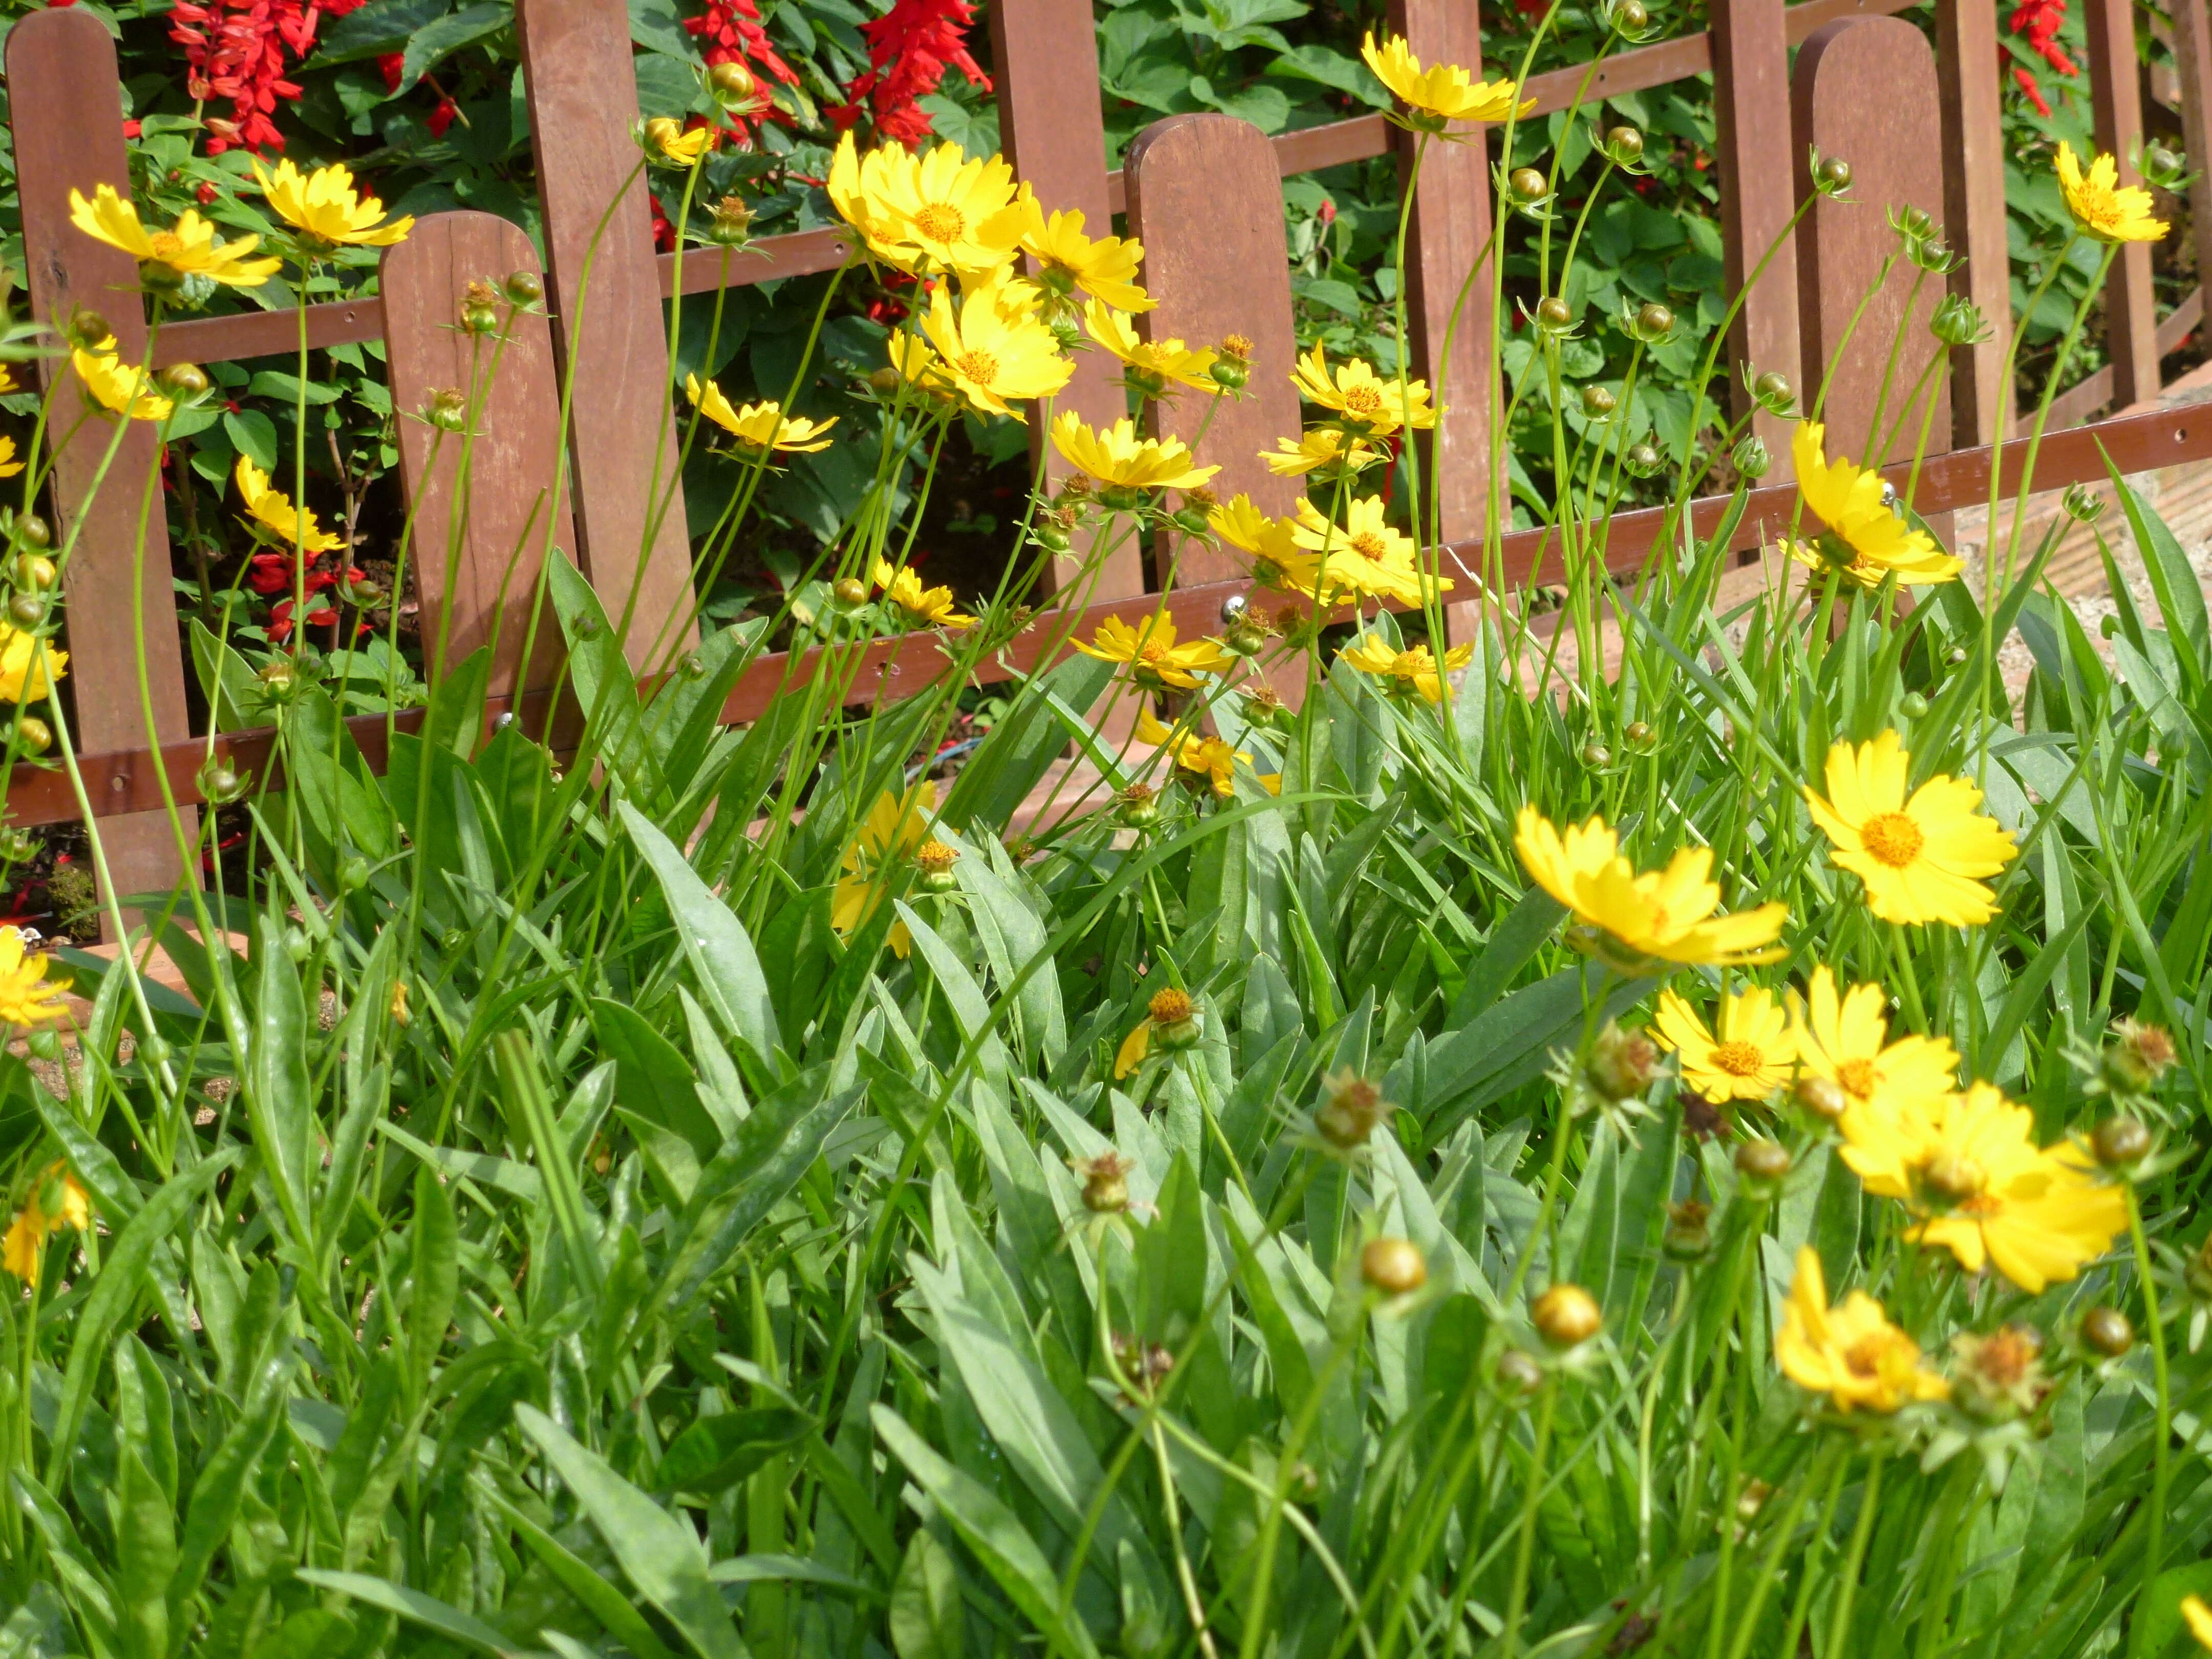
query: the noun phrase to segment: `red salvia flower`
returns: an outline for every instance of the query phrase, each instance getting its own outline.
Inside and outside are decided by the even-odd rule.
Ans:
[[[2056,74],[2070,78],[2079,74],[2077,67],[2057,40],[2066,17],[2066,0],[2023,0],[2010,15],[2008,27],[2025,40],[2030,50],[2042,58]],[[2047,118],[2052,113],[2034,73],[2017,64],[2013,69],[2014,80],[2042,115]]]
[[[321,0],[319,4],[302,4],[301,0],[178,0],[172,10],[171,38],[185,48],[187,93],[198,102],[228,100],[233,107],[230,119],[208,118],[210,155],[234,147],[282,150],[284,143],[272,119],[278,100],[297,99],[302,88],[284,77],[287,58],[303,59],[312,52],[322,17],[344,15],[367,0]]]
[[[847,88],[848,103],[825,112],[842,128],[851,128],[866,112],[879,134],[914,146],[932,135],[934,124],[917,100],[937,90],[949,70],[957,68],[972,85],[988,88],[990,80],[966,48],[965,36],[975,18],[972,0],[896,0],[888,13],[860,27],[870,46],[871,67]]]

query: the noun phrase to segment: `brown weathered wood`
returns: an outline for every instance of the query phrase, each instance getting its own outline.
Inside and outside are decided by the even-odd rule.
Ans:
[[[1926,402],[1917,403],[1891,443],[1880,442],[1906,413],[1905,401],[1937,345],[1925,326],[1942,291],[1942,283],[1899,260],[1870,303],[1865,298],[1897,243],[1888,213],[1910,205],[1938,218],[1942,211],[1942,178],[1926,163],[1942,143],[1936,66],[1924,35],[1900,18],[1871,17],[1834,22],[1816,32],[1798,53],[1791,89],[1799,191],[1811,193],[1808,150],[1847,156],[1854,173],[1849,200],[1820,199],[1802,222],[1796,237],[1801,294],[1801,337],[1809,376],[1829,374],[1823,409],[1828,456],[1883,461],[1912,453]],[[1939,374],[1931,383],[1930,447],[1948,449],[1952,427],[1948,378]],[[1869,429],[1878,412],[1883,430]]]
[[[1473,131],[1454,143],[1431,138],[1421,156],[1406,257],[1411,372],[1428,380],[1437,404],[1445,409],[1432,441],[1424,446],[1422,529],[1437,539],[1453,540],[1480,533],[1493,482],[1503,497],[1502,451],[1494,465],[1490,449],[1497,395],[1493,363],[1492,272],[1486,261],[1470,285],[1469,277],[1492,237],[1492,214],[1487,134]],[[1482,47],[1476,0],[1392,0],[1389,21],[1425,63],[1451,63],[1480,75]],[[1411,174],[1415,149],[1411,135],[1400,133],[1401,189]],[[1437,504],[1435,522],[1429,522],[1430,501]]]
[[[155,366],[238,361],[263,356],[297,356],[301,319],[296,309],[242,312],[228,316],[180,319],[166,324],[155,344]],[[306,313],[307,343],[313,349],[382,338],[385,329],[383,301],[375,295],[310,305]]]
[[[566,494],[550,495],[559,469],[558,398],[550,326],[542,314],[515,314],[502,349],[455,329],[463,290],[472,279],[496,283],[515,270],[538,271],[537,257],[526,233],[505,220],[481,213],[450,213],[422,219],[410,240],[384,254],[380,280],[391,323],[386,342],[392,394],[398,410],[402,480],[414,514],[412,559],[427,649],[434,656],[441,620],[450,605],[453,623],[441,658],[448,667],[487,643],[494,647],[492,687],[513,690],[546,546],[572,551],[574,537]],[[405,417],[450,387],[481,403],[471,441]],[[549,612],[542,617],[526,686],[548,684],[558,665],[557,628]],[[455,524],[456,484],[465,448],[469,476],[462,523]]]
[[[2135,33],[2136,9],[2130,0],[2087,0],[2084,9],[2096,146],[2117,156],[2123,184],[2141,182],[2130,156],[2141,142],[2142,129],[2140,82]],[[2156,395],[2160,384],[2155,333],[2156,320],[2149,246],[2139,243],[2124,246],[2112,269],[2105,292],[2107,348],[2113,369],[2114,399],[2123,407]]]
[[[647,187],[631,131],[638,118],[627,13],[622,0],[522,0],[516,13],[564,372],[572,382],[573,501],[582,563],[611,617],[629,617],[625,647],[634,665],[653,667],[688,649],[696,637],[688,532],[678,470],[678,441],[672,402],[659,275],[652,249]]]
[[[2014,413],[2008,389],[2003,385],[2003,361],[2011,317],[2002,136],[2000,125],[2000,52],[1996,0],[1937,0],[1936,15],[1943,184],[1942,219],[1950,246],[1966,261],[1950,277],[1950,291],[1977,305],[1989,323],[1988,337],[1978,345],[1958,348],[1952,354],[1953,442],[1967,447],[2008,433]]]
[[[2185,149],[2197,175],[2189,188],[2190,218],[2199,276],[2212,272],[2212,173],[2203,164],[2212,151],[2212,15],[2208,15],[2207,0],[2169,0],[2167,9],[2172,24],[2172,47]]]
[[[993,0],[989,13],[1003,153],[1047,214],[1071,210],[1084,214],[1085,234],[1096,239],[1113,234],[1113,210],[1107,186],[1106,147],[1101,106],[1097,99],[1069,96],[1071,66],[1096,52],[1091,0]],[[1074,375],[1053,402],[1053,414],[1073,410],[1093,427],[1110,423],[1127,414],[1127,400],[1109,353],[1076,353]],[[1132,544],[1109,554],[1092,591],[1100,598],[1111,598],[1145,592],[1142,554]],[[1054,485],[1070,471],[1050,445],[1041,409],[1030,427],[1032,457],[1042,462],[1048,483]],[[1073,556],[1055,560],[1049,589],[1076,580],[1082,566]]]
[[[145,690],[160,741],[183,739],[189,731],[162,495],[155,477],[157,437],[151,424],[131,420],[103,480],[99,473],[115,429],[106,417],[77,420],[88,405],[66,356],[40,360],[41,375],[62,381],[55,402],[55,502],[72,548],[64,567],[69,678],[76,690],[74,738],[80,750],[118,750],[144,744],[149,737],[139,694],[138,616],[143,617]],[[53,9],[21,18],[8,38],[6,62],[33,315],[57,325],[82,308],[106,319],[125,362],[145,361],[148,331],[132,258],[75,229],[68,215],[72,188],[90,198],[101,182],[131,194],[114,46],[100,19],[79,9]],[[103,830],[103,848],[112,878],[124,894],[173,889],[185,869],[167,816],[158,812],[118,817]],[[132,582],[134,550],[143,533],[143,582]],[[185,833],[197,834],[197,813],[185,810]]]
[[[1749,363],[1755,373],[1779,372],[1802,387],[1795,248],[1786,242],[1776,249],[1758,283],[1747,284],[1748,276],[1788,224],[1795,205],[1792,170],[1796,145],[1780,141],[1789,106],[1788,35],[1782,8],[1771,0],[1711,0],[1710,28],[1726,291],[1747,291],[1727,344],[1731,363]],[[1775,457],[1778,475],[1788,474],[1787,423],[1761,412],[1753,422]],[[1743,374],[1729,375],[1731,405],[1739,416],[1749,406]]]
[[[1136,321],[1148,341],[1179,337],[1194,347],[1217,346],[1227,335],[1244,335],[1255,346],[1246,396],[1215,401],[1191,390],[1151,408],[1157,433],[1190,440],[1206,425],[1200,459],[1223,468],[1210,487],[1224,501],[1243,492],[1270,514],[1289,514],[1300,496],[1297,480],[1274,477],[1258,457],[1301,430],[1300,407],[1290,378],[1297,356],[1285,242],[1279,211],[1223,211],[1225,204],[1273,204],[1279,189],[1272,150],[1257,128],[1224,114],[1174,116],[1146,128],[1128,147],[1129,226],[1146,242],[1150,291],[1160,303]],[[1236,554],[1190,544],[1182,553],[1177,580],[1188,583],[1212,580],[1243,568]]]

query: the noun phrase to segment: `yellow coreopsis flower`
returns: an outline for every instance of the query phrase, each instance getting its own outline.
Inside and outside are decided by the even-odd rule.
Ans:
[[[1863,746],[1841,742],[1832,747],[1826,766],[1827,796],[1804,790],[1812,817],[1832,843],[1832,861],[1862,878],[1871,912],[1882,921],[1970,927],[1986,923],[1995,913],[1993,891],[1979,878],[1999,873],[2018,852],[2008,833],[1978,809],[1982,792],[1965,777],[1933,778],[1907,795],[1909,756],[1898,732],[1889,730]]]
[[[69,978],[48,979],[50,959],[44,952],[27,953],[23,935],[17,927],[0,925],[0,1024],[25,1026],[39,1025],[61,1018],[65,1011],[61,998],[70,984]]]
[[[299,547],[313,556],[333,550],[343,545],[343,537],[322,531],[312,509],[299,514],[289,495],[273,488],[269,475],[259,469],[248,457],[240,454],[234,467],[234,479],[252,522],[267,531],[276,544],[285,547]]]
[[[712,129],[702,125],[686,131],[678,121],[666,117],[657,117],[645,122],[642,131],[648,155],[684,170],[696,167],[714,139]]]
[[[51,696],[53,682],[65,677],[69,653],[33,633],[20,630],[0,621],[0,699],[21,704]],[[0,929],[0,941],[14,930]],[[4,961],[5,945],[0,945],[0,961]]]
[[[1152,310],[1157,303],[1136,281],[1144,252],[1139,240],[1109,236],[1094,240],[1085,234],[1085,216],[1081,210],[1054,210],[1048,218],[1025,185],[1018,198],[1022,228],[1019,247],[1036,260],[1040,281],[1061,295],[1079,290],[1106,305],[1127,313]]]
[[[1680,848],[1664,870],[1638,873],[1618,849],[1616,833],[1595,816],[1563,833],[1531,805],[1519,813],[1515,847],[1533,879],[1598,935],[1593,945],[1610,945],[1615,962],[1635,969],[1656,962],[1714,965],[1764,963],[1784,954],[1771,946],[1786,917],[1785,906],[1773,901],[1739,914],[1717,916],[1722,894],[1711,878],[1711,848],[1702,847]]]
[[[1442,700],[1442,677],[1431,647],[1424,642],[1401,648],[1394,647],[1376,633],[1363,633],[1354,643],[1340,649],[1339,659],[1352,667],[1386,681],[1396,694],[1417,695],[1430,704],[1437,704]],[[1443,660],[1443,671],[1463,669],[1473,658],[1472,643],[1449,649]]]
[[[1161,1029],[1164,1039],[1182,1045],[1196,1039],[1197,1007],[1188,994],[1179,988],[1169,987],[1153,994],[1148,1000],[1146,1016],[1126,1036],[1116,1054],[1113,1074],[1117,1082],[1128,1075],[1148,1057],[1155,1029]]]
[[[1196,466],[1189,450],[1178,440],[1140,440],[1127,416],[1097,431],[1084,424],[1077,412],[1068,410],[1056,417],[1050,430],[1055,448],[1071,465],[1102,485],[1125,489],[1195,489],[1203,485],[1220,470],[1217,465]]]
[[[842,854],[841,876],[833,891],[831,923],[834,932],[844,936],[866,925],[889,896],[899,865],[908,860],[930,836],[929,818],[937,803],[935,781],[926,779],[898,796],[884,791]],[[896,956],[903,960],[911,953],[911,933],[902,921],[893,924],[887,939]]]
[[[0,434],[0,479],[20,475],[24,470],[24,464],[16,459],[16,447],[12,438]]]
[[[1824,963],[1814,969],[1803,1005],[1792,999],[1792,1023],[1800,1060],[1808,1073],[1833,1080],[1844,1092],[1846,1114],[1870,1106],[1885,1109],[1932,1101],[1954,1089],[1959,1057],[1948,1039],[1910,1034],[1888,1041],[1886,994],[1878,983],[1861,983],[1840,995],[1833,972]]]
[[[1195,690],[1200,684],[1198,673],[1226,673],[1235,660],[1218,642],[1208,637],[1178,644],[1176,623],[1164,611],[1158,611],[1134,628],[1115,617],[1109,617],[1096,628],[1093,642],[1074,641],[1076,649],[1095,659],[1127,664],[1134,683],[1148,689]]]
[[[1216,506],[1208,515],[1209,527],[1226,544],[1252,556],[1254,580],[1279,592],[1314,598],[1323,608],[1358,596],[1358,590],[1344,580],[1343,570],[1360,562],[1352,557],[1328,562],[1298,546],[1296,520],[1273,517],[1263,513],[1242,492],[1224,506]],[[1343,568],[1323,568],[1326,562]]]
[[[2179,1607],[2189,1631],[2199,1645],[2208,1650],[2212,1650],[2212,1608],[2200,1597],[2195,1595],[2183,1596]]]
[[[228,243],[216,240],[214,226],[192,209],[186,209],[173,229],[149,231],[142,224],[134,203],[119,196],[112,185],[102,183],[89,201],[73,187],[69,195],[72,223],[83,233],[130,254],[143,266],[160,267],[155,279],[167,285],[195,276],[212,284],[244,288],[262,286],[283,263],[278,258],[251,258],[259,240],[252,234]]]
[[[404,240],[415,223],[411,215],[387,222],[380,199],[356,192],[351,169],[336,163],[304,175],[289,159],[281,161],[272,175],[257,158],[252,164],[255,177],[273,210],[303,235],[325,246],[390,246]]]
[[[861,157],[848,131],[834,155],[827,190],[839,212],[863,235],[875,256],[911,274],[951,271],[969,284],[986,280],[1011,263],[1021,241],[1024,216],[1018,207],[1012,168],[1000,156],[971,159],[956,144],[943,142],[918,157],[896,143],[879,146]]]
[[[1279,438],[1275,452],[1259,452],[1259,457],[1277,477],[1302,477],[1322,471],[1355,475],[1384,459],[1384,450],[1331,427],[1310,428],[1297,439]]]
[[[2034,1144],[2033,1111],[2008,1101],[1995,1086],[1977,1081],[1962,1094],[1887,1108],[1871,1107],[1845,1114],[1843,1156],[1870,1193],[1901,1200],[1921,1222],[1906,1235],[1912,1240],[1948,1249],[1969,1273],[1989,1263],[2031,1295],[2039,1293],[2052,1281],[2071,1279],[2081,1266],[2102,1254],[2128,1224],[2124,1196],[2118,1187],[2096,1179],[2086,1155],[2069,1145],[2040,1151]]]
[[[2169,228],[2168,222],[2150,216],[2154,200],[2148,189],[2118,185],[2117,159],[2110,154],[2094,155],[2085,173],[2069,143],[2061,139],[2056,159],[2056,169],[2064,204],[2083,234],[2106,243],[2149,242],[2162,240]]]
[[[1331,369],[1322,347],[1318,343],[1299,361],[1292,374],[1293,383],[1304,400],[1334,410],[1346,425],[1362,434],[1387,438],[1405,426],[1419,431],[1434,428],[1437,416],[1425,380],[1382,377],[1365,359],[1352,358]]]
[[[972,405],[981,411],[1024,418],[1010,403],[1051,396],[1065,386],[1074,369],[1049,327],[1025,309],[1006,307],[999,284],[987,283],[974,288],[956,307],[947,284],[937,286],[923,328],[953,387]]]
[[[1249,751],[1234,750],[1220,737],[1189,732],[1179,733],[1160,721],[1147,705],[1140,706],[1133,732],[1138,739],[1155,747],[1169,749],[1177,768],[1207,778],[1215,794],[1223,799],[1233,797],[1235,766],[1241,762],[1249,767],[1254,758]],[[1273,793],[1280,793],[1280,774],[1255,775],[1261,785]]]
[[[1796,1274],[1775,1342],[1777,1359],[1784,1374],[1803,1389],[1826,1395],[1838,1411],[1867,1410],[1887,1415],[1912,1402],[1942,1400],[1949,1394],[1946,1380],[1926,1366],[1917,1343],[1887,1320],[1879,1301],[1856,1290],[1831,1309],[1818,1253],[1808,1245],[1798,1251]]]
[[[57,1161],[40,1174],[0,1244],[0,1266],[28,1285],[37,1285],[44,1246],[52,1235],[66,1226],[82,1233],[92,1224],[88,1194],[63,1162]]]
[[[1662,992],[1652,1030],[1660,1046],[1677,1054],[1683,1081],[1709,1101],[1762,1101],[1789,1083],[1799,1049],[1784,1011],[1769,989],[1754,986],[1740,994],[1723,996],[1715,1027],[1710,1030],[1686,1001],[1670,989]]]
[[[916,573],[909,566],[895,568],[887,562],[878,557],[871,572],[874,584],[890,603],[904,611],[915,627],[942,627],[951,632],[965,631],[977,618],[957,611],[951,587],[945,586],[925,588]]]
[[[1389,34],[1378,46],[1371,30],[1364,37],[1360,56],[1379,81],[1412,111],[1411,124],[1437,131],[1449,120],[1493,123],[1504,121],[1513,114],[1519,88],[1511,81],[1485,82],[1457,65],[1441,64],[1425,69],[1403,37]],[[1534,99],[1521,101],[1520,113],[1534,109]]]
[[[1298,545],[1318,556],[1322,574],[1330,581],[1366,596],[1391,599],[1409,608],[1422,607],[1432,596],[1455,588],[1454,579],[1430,574],[1419,566],[1415,543],[1387,523],[1388,504],[1381,495],[1351,500],[1342,526],[1333,522],[1304,500],[1298,503],[1294,538]]]
[[[838,422],[836,416],[819,423],[804,416],[784,415],[778,402],[769,400],[734,408],[714,380],[702,381],[695,374],[687,374],[684,385],[687,398],[702,415],[730,434],[741,447],[758,456],[775,453],[816,453],[828,448],[830,441],[825,434]]]
[[[1142,340],[1127,317],[1096,298],[1085,311],[1085,325],[1091,339],[1125,363],[1127,378],[1146,396],[1157,398],[1168,395],[1169,386],[1182,386],[1211,393],[1220,390],[1208,373],[1220,355],[1212,348],[1190,349],[1181,337],[1148,342]]]
[[[174,410],[173,401],[154,390],[149,370],[122,363],[117,355],[117,344],[112,335],[89,349],[80,346],[72,350],[71,362],[78,376],[95,401],[112,413],[145,421],[165,421]]]
[[[1839,569],[1862,586],[1878,586],[1885,574],[1894,572],[1905,585],[1933,585],[1955,579],[1962,565],[1943,551],[1926,531],[1911,526],[1894,506],[1879,472],[1840,458],[1831,464],[1824,456],[1825,425],[1807,420],[1797,424],[1791,443],[1799,490],[1808,508],[1826,526],[1828,532],[1812,548],[1793,546],[1792,554],[1802,562]]]

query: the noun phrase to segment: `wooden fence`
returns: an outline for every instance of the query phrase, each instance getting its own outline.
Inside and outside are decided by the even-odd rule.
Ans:
[[[1852,162],[1856,204],[1820,202],[1747,297],[1729,355],[1812,381],[1892,240],[1885,210],[1910,202],[1937,217],[1966,263],[1949,283],[2003,328],[2009,318],[1996,0],[1937,0],[1935,47],[1895,0],[1711,0],[1711,29],[1534,78],[1537,115],[1569,107],[1587,72],[1589,101],[1711,73],[1727,278],[1732,292],[1808,191],[1807,146]],[[655,450],[672,436],[662,301],[678,289],[676,260],[652,251],[644,181],[623,193],[577,308],[586,246],[635,161],[630,50],[623,0],[517,0],[517,20],[543,204],[549,315],[520,318],[475,447],[450,649],[481,643],[513,550],[543,546],[544,524],[617,611],[637,586],[634,655],[688,605],[691,573],[679,508],[647,545]],[[1109,172],[1099,109],[1065,91],[1097,81],[1091,0],[993,0],[990,14],[1006,153],[1048,206],[1083,208],[1095,233],[1116,212],[1144,241],[1157,309],[1137,319],[1147,336],[1212,340],[1234,331],[1257,343],[1249,398],[1222,408],[1201,447],[1219,488],[1287,512],[1297,484],[1267,472],[1255,452],[1300,425],[1288,373],[1295,354],[1279,179],[1404,149],[1401,133],[1375,114],[1270,137],[1224,115],[1178,115],[1149,127]],[[161,806],[160,775],[187,802],[209,744],[190,733],[162,515],[149,515],[142,587],[131,584],[132,547],[155,434],[134,423],[111,484],[90,501],[66,582],[81,766],[118,883],[126,892],[168,887],[179,873]],[[136,284],[131,260],[69,227],[69,191],[131,190],[112,45],[97,18],[59,8],[18,21],[6,52],[33,313],[52,322],[86,305],[109,317],[126,361],[146,349],[145,320],[114,291]],[[310,307],[307,337],[316,347],[382,338],[398,409],[467,380],[467,345],[449,326],[464,283],[538,267],[529,238],[503,220],[465,211],[430,216],[383,260],[380,295]],[[2117,403],[2120,416],[2045,439],[2034,465],[2039,486],[2102,477],[2104,452],[2128,472],[2212,456],[2212,417],[2139,408],[2159,392],[2158,362],[2203,315],[2201,289],[2161,325],[2150,306],[2148,249],[2130,248],[2114,269],[2107,370],[2069,396],[2064,420]],[[1491,233],[1487,158],[1476,144],[1433,148],[1413,205],[1408,285],[1413,367],[1427,374],[1462,275]],[[1496,409],[1486,315],[1462,322],[1437,446],[1445,566],[1479,573],[1488,420]],[[2016,482],[2027,447],[1976,447],[2004,407],[2001,338],[1959,350],[1915,504],[1929,515],[1988,500],[1992,465]],[[1176,592],[1149,596],[1137,553],[1108,571],[1079,629],[1166,605],[1183,628],[1206,629],[1247,585],[1233,559],[1184,560]],[[2099,145],[2124,156],[2143,132],[2144,101],[2126,0],[2088,0]],[[402,483],[417,513],[416,576],[426,629],[441,612],[456,448],[434,471],[422,428],[402,422]],[[834,228],[765,239],[738,254],[689,254],[680,285],[689,294],[836,269],[848,252]],[[289,312],[173,321],[160,331],[154,362],[230,361],[295,351],[299,318]],[[2193,161],[2206,159],[2205,92],[2212,79],[2205,0],[2172,0],[2176,94]],[[1481,55],[1475,0],[1392,0],[1392,21],[1422,55],[1473,65]],[[902,696],[944,668],[927,641],[887,639],[861,646],[856,696]],[[819,668],[819,655],[757,660],[723,710],[737,724]],[[62,775],[19,769],[7,805],[19,824],[76,819],[81,808]],[[550,673],[513,662],[523,630],[508,625],[491,712],[543,713]],[[108,431],[93,423],[57,458],[57,508],[74,515]],[[1123,414],[1122,392],[1094,353],[1059,401],[1096,423]],[[1875,394],[1869,375],[1846,362],[1825,411],[1839,435],[1865,431]],[[1619,571],[1640,565],[1662,526],[1654,510],[1612,520],[1607,558]],[[1786,466],[1750,500],[1735,544],[1755,547],[1790,511]],[[561,374],[576,377],[568,498],[552,502]],[[223,733],[213,747],[244,769],[271,763],[273,732]],[[1517,580],[1542,574],[1545,534],[1508,535],[1503,568]],[[135,638],[142,607],[159,745],[149,748],[137,697]],[[2212,185],[2199,182],[2191,201],[2200,271],[2212,270]],[[1899,274],[1861,327],[1887,340],[1906,301]],[[1032,667],[1041,627],[977,672],[985,679]],[[352,722],[366,756],[381,766],[385,719]],[[1698,502],[1692,520],[1709,530],[1723,503]],[[508,584],[526,605],[534,563]],[[1163,406],[1164,430],[1195,416]]]

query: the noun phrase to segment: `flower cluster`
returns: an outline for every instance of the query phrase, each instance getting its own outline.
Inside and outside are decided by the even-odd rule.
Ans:
[[[2057,41],[2067,15],[2066,0],[2024,0],[2012,12],[2007,24],[2011,32],[2022,37],[2032,52],[2043,59],[2057,74],[2071,79],[2078,74],[2078,68]],[[2012,73],[2016,84],[2045,119],[2053,113],[2035,75],[2023,65],[2014,65]]]
[[[973,86],[988,89],[991,81],[967,49],[964,38],[975,18],[973,0],[895,0],[888,13],[859,25],[869,47],[870,66],[847,87],[848,101],[825,112],[841,128],[850,129],[866,112],[879,137],[910,145],[919,144],[934,133],[932,118],[917,100],[937,91],[949,70],[957,69]]]
[[[197,101],[228,100],[232,112],[229,118],[207,117],[208,153],[216,155],[231,148],[282,150],[285,141],[272,119],[279,100],[297,100],[302,88],[285,76],[287,57],[302,60],[312,53],[321,19],[346,15],[368,0],[179,0],[170,9],[170,38],[183,47],[187,66],[186,93]]]

